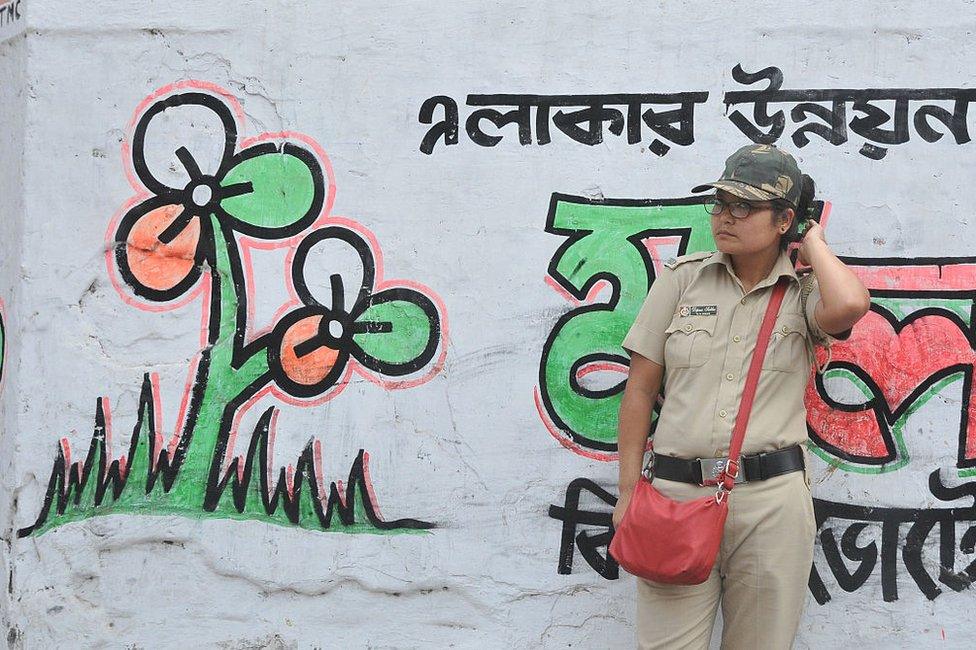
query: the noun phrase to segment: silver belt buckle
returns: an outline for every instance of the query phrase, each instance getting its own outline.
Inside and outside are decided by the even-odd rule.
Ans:
[[[718,480],[725,468],[728,461],[726,456],[721,458],[701,458],[697,459],[700,465],[703,486],[713,486],[718,485]],[[740,467],[738,475],[733,482],[736,484],[746,482],[740,460]]]

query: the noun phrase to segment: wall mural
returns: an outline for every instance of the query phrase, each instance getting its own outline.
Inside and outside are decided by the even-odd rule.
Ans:
[[[321,441],[310,440],[294,463],[278,469],[271,456],[279,408],[273,406],[261,413],[243,456],[229,457],[243,415],[266,395],[299,407],[312,407],[339,396],[355,374],[390,390],[420,385],[442,369],[448,332],[444,304],[433,291],[414,281],[385,279],[380,248],[372,232],[354,221],[330,215],[336,188],[328,157],[315,140],[295,132],[268,133],[242,139],[243,109],[226,90],[203,82],[183,82],[159,89],[137,107],[123,151],[128,179],[136,193],[112,220],[107,231],[106,261],[110,278],[126,304],[153,313],[199,301],[202,310],[201,349],[189,369],[175,434],[164,441],[158,375],[146,373],[128,452],[116,459],[107,456],[114,425],[107,397],[96,400],[93,435],[85,457],[76,460],[66,439],[60,441],[40,514],[19,536],[36,535],[70,521],[108,513],[160,514],[257,520],[312,529],[348,532],[405,532],[433,527],[429,522],[406,518],[387,521],[380,517],[370,481],[367,453],[361,449],[345,481],[328,482],[323,475]],[[290,248],[284,273],[292,299],[279,310],[272,329],[252,334],[254,275],[250,249]],[[358,259],[360,283],[345,284],[339,268],[322,278],[309,258],[339,249],[348,251],[334,259]]]
[[[805,397],[812,451],[836,469],[867,475],[927,476],[924,502],[879,507],[890,495],[860,502],[814,499],[819,552],[840,589],[853,592],[865,584],[879,564],[883,600],[896,601],[899,559],[920,591],[931,600],[943,593],[941,585],[960,592],[976,580],[976,557],[959,559],[960,555],[976,556],[976,481],[968,480],[976,475],[976,403],[972,371],[976,362],[976,258],[843,259],[863,280],[873,296],[871,311],[856,325],[850,338],[833,346],[831,368],[822,376],[813,375]],[[567,238],[552,257],[547,280],[573,307],[556,322],[542,352],[536,400],[539,416],[552,436],[572,452],[598,460],[615,461],[617,412],[626,377],[628,359],[619,346],[662,262],[668,256],[715,249],[700,198],[659,200],[592,200],[554,193],[545,231]],[[571,574],[576,551],[604,578],[618,578],[618,567],[606,551],[615,496],[588,477],[572,480],[560,505],[550,506],[549,516],[563,522],[557,572]],[[940,432],[922,430],[909,437],[905,423],[927,402],[950,391],[961,386],[956,450],[952,459],[935,458],[929,440]],[[810,591],[821,605],[831,600],[831,592],[816,565],[811,570]],[[936,546],[939,559],[935,565],[922,553],[927,546]],[[819,362],[825,361],[825,351],[818,349]]]

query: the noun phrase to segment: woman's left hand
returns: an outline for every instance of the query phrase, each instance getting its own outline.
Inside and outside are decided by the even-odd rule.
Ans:
[[[810,266],[809,260],[811,256],[809,254],[810,248],[821,244],[826,245],[824,230],[822,226],[816,222],[811,222],[804,235],[799,247],[799,261],[802,266]]]

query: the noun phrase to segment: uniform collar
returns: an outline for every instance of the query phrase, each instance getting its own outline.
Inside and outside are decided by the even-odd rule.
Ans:
[[[757,289],[773,285],[780,277],[785,276],[797,282],[800,281],[795,271],[794,266],[786,252],[781,250],[779,255],[770,273],[762,280],[757,283],[754,289]],[[699,272],[706,267],[715,264],[721,264],[725,266],[729,274],[738,281],[732,265],[731,258],[728,254],[719,251],[715,251],[712,255],[704,259],[699,268]]]

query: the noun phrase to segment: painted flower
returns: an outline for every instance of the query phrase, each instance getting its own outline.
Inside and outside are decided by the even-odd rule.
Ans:
[[[325,192],[321,166],[312,152],[295,143],[266,141],[235,151],[238,141],[236,120],[227,105],[216,96],[204,92],[192,91],[168,95],[151,104],[141,115],[135,127],[132,142],[132,166],[136,176],[152,195],[130,209],[121,219],[115,235],[117,264],[123,278],[140,297],[154,301],[170,301],[187,291],[200,277],[204,261],[214,256],[215,223],[225,241],[231,239],[234,232],[264,239],[279,239],[294,235],[311,225],[321,211]]]
[[[357,233],[344,227],[330,226],[316,231],[304,239],[296,252],[292,268],[293,284],[303,305],[281,319],[272,333],[268,356],[272,376],[279,387],[293,397],[313,397],[321,394],[337,384],[350,363],[350,358],[375,375],[394,377],[408,375],[424,367],[436,354],[440,337],[440,322],[435,302],[419,291],[401,285],[376,290],[375,263],[369,244]],[[345,261],[350,255],[358,259],[362,269],[361,281],[347,281],[338,273],[326,273],[327,280],[315,271],[322,259],[334,266],[336,260]],[[326,288],[326,295],[313,295]],[[317,254],[316,249],[328,249]]]

